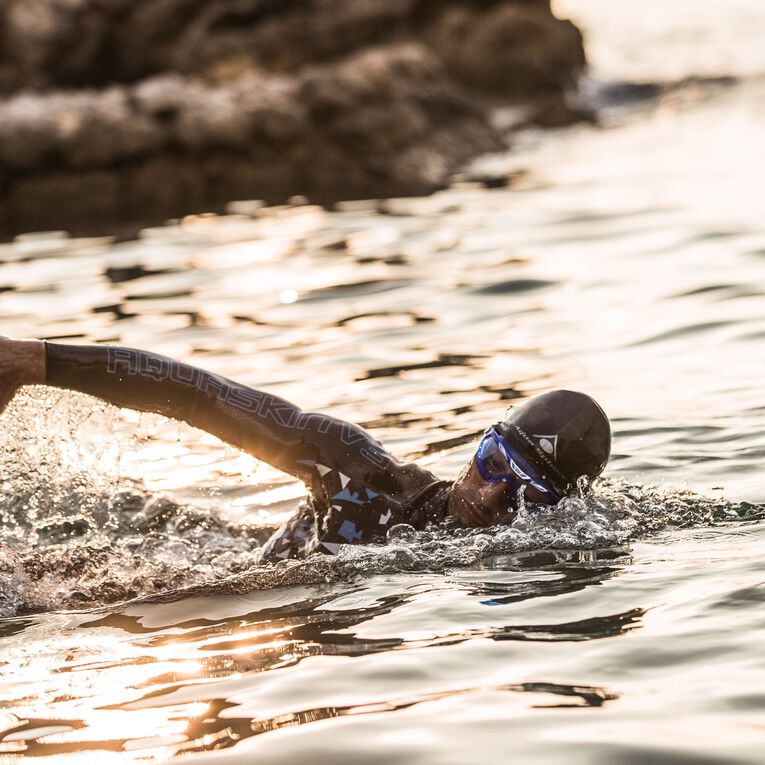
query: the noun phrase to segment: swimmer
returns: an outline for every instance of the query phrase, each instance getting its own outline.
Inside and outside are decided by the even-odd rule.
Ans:
[[[172,359],[136,349],[101,345],[74,345],[32,340],[16,340],[0,336],[0,414],[21,385],[46,385],[90,394],[118,407],[159,414],[189,423],[305,482],[309,496],[295,515],[268,540],[261,555],[266,561],[305,556],[316,551],[335,555],[342,545],[385,541],[387,529],[404,522],[418,529],[451,517],[464,527],[481,527],[510,522],[516,517],[520,496],[532,503],[553,505],[576,490],[578,478],[585,475],[590,483],[602,472],[609,458],[611,438],[609,421],[600,406],[586,394],[558,389],[540,394],[507,411],[506,417],[485,430],[474,453],[455,481],[444,481],[414,462],[400,463],[378,441],[357,425],[323,414],[304,411],[284,399]]]

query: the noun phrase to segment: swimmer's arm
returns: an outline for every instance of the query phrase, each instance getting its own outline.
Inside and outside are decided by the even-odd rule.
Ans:
[[[19,388],[24,385],[45,384],[45,357],[44,344],[37,340],[16,340],[0,336],[0,414],[2,413]]]
[[[117,406],[165,415],[204,430],[270,464],[306,481],[313,475],[312,463],[331,457],[351,468],[356,464],[368,474],[385,470],[394,462],[381,446],[359,427],[326,415],[305,412],[288,401],[187,364],[143,351],[113,346],[45,343],[44,384],[90,394]]]

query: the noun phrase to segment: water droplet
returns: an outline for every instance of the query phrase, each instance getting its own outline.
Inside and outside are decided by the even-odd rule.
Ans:
[[[386,538],[387,543],[392,544],[401,544],[413,542],[416,533],[414,528],[410,525],[405,523],[396,524],[387,531]]]

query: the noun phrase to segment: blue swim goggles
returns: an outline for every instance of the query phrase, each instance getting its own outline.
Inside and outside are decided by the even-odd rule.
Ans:
[[[561,498],[559,494],[547,485],[534,468],[507,440],[492,427],[485,431],[476,454],[476,462],[481,477],[488,482],[502,481],[507,482],[511,499],[515,505],[518,491],[523,485],[534,489],[550,504],[557,504]]]

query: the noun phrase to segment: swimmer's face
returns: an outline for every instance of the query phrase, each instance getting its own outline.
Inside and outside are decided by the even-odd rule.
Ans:
[[[461,471],[450,492],[448,502],[448,513],[464,526],[471,527],[484,527],[493,525],[511,523],[517,515],[516,500],[505,481],[497,481],[491,482],[484,480],[480,474],[474,455]],[[545,498],[532,488],[527,486],[524,497],[527,501],[533,503],[545,503]]]

